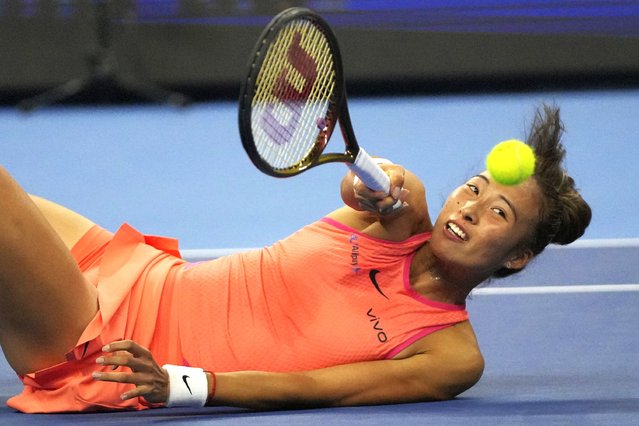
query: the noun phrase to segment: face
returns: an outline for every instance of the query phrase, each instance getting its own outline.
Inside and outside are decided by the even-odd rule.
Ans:
[[[534,179],[529,179],[521,184],[513,186],[505,186],[495,182],[487,171],[468,180],[451,193],[438,217],[433,229],[433,234],[430,245],[434,255],[446,264],[453,265],[475,275],[487,277],[510,261],[512,267],[518,268],[524,266],[528,259],[521,264],[517,257],[517,246],[538,221],[540,205],[540,191]]]

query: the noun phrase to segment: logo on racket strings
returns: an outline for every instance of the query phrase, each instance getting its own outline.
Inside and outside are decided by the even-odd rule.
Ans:
[[[288,142],[299,125],[304,105],[309,97],[318,76],[316,60],[301,46],[301,33],[295,33],[286,53],[287,61],[303,79],[303,83],[299,91],[294,82],[301,82],[286,66],[281,66],[271,94],[278,102],[268,102],[261,117],[261,127],[272,140],[279,145]],[[286,115],[286,122],[281,122]]]

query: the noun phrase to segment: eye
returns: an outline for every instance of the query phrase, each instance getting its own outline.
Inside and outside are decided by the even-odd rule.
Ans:
[[[500,216],[504,218],[505,220],[506,216],[506,212],[503,209],[499,208],[492,208],[492,210]]]
[[[476,185],[469,183],[468,182],[467,186],[474,194],[478,195],[479,193],[479,189]]]

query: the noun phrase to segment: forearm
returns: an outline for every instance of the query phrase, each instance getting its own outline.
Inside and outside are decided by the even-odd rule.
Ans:
[[[444,391],[449,378],[433,372],[430,378],[424,377],[417,366],[422,362],[428,363],[428,359],[420,356],[410,360],[391,360],[366,362],[339,366],[305,372],[291,373],[244,372],[220,373],[216,374],[216,392],[209,404],[214,405],[235,406],[263,410],[292,408],[347,406],[410,402],[443,399],[453,396]]]
[[[404,206],[398,211],[386,212],[375,204],[375,193],[370,194],[373,198],[366,200],[366,190],[362,190],[362,183],[357,184],[355,188],[353,183],[355,176],[352,172],[347,173],[341,181],[340,191],[342,199],[346,206],[331,213],[330,217],[346,225],[365,232],[369,235],[379,238],[400,241],[416,233],[429,231],[432,227],[427,208],[424,186],[415,175],[408,171],[394,169],[395,188],[402,187],[400,198]],[[393,206],[397,201],[388,197],[383,202],[385,206]],[[399,166],[385,166],[394,168]],[[401,179],[396,177],[401,174]]]
[[[285,408],[301,408],[313,406],[323,406],[331,405],[321,399],[321,395],[318,395],[313,379],[303,374],[295,373],[273,373],[254,371],[244,371],[242,372],[217,373],[215,380],[215,393],[207,405],[235,406],[259,410],[269,410]]]
[[[104,355],[95,360],[101,366],[128,367],[123,371],[96,370],[92,375],[95,380],[108,382],[127,383],[136,385],[120,396],[124,399],[143,397],[147,402],[154,404],[164,403],[170,406],[199,406],[203,404],[242,407],[263,410],[316,407],[365,405],[449,399],[469,388],[478,380],[483,369],[483,360],[475,345],[457,345],[445,346],[443,351],[427,350],[399,360],[383,360],[354,363],[301,372],[273,373],[252,371],[217,373],[209,373],[197,368],[165,365],[162,369],[154,360],[149,350],[130,340],[112,342],[103,348]]]

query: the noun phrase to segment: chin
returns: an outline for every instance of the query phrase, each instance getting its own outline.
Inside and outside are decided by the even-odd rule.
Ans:
[[[454,241],[449,238],[446,234],[447,231],[441,225],[433,229],[432,236],[429,243],[432,254],[441,261],[445,263],[452,263],[459,264],[460,266],[466,263],[469,257],[469,253],[465,253],[468,246],[467,242]]]
[[[457,246],[445,236],[444,232],[446,232],[442,227],[438,227],[433,229],[432,236],[429,242],[430,247],[432,252],[437,258],[442,259],[449,257],[453,253],[457,251],[458,247],[454,247]]]

